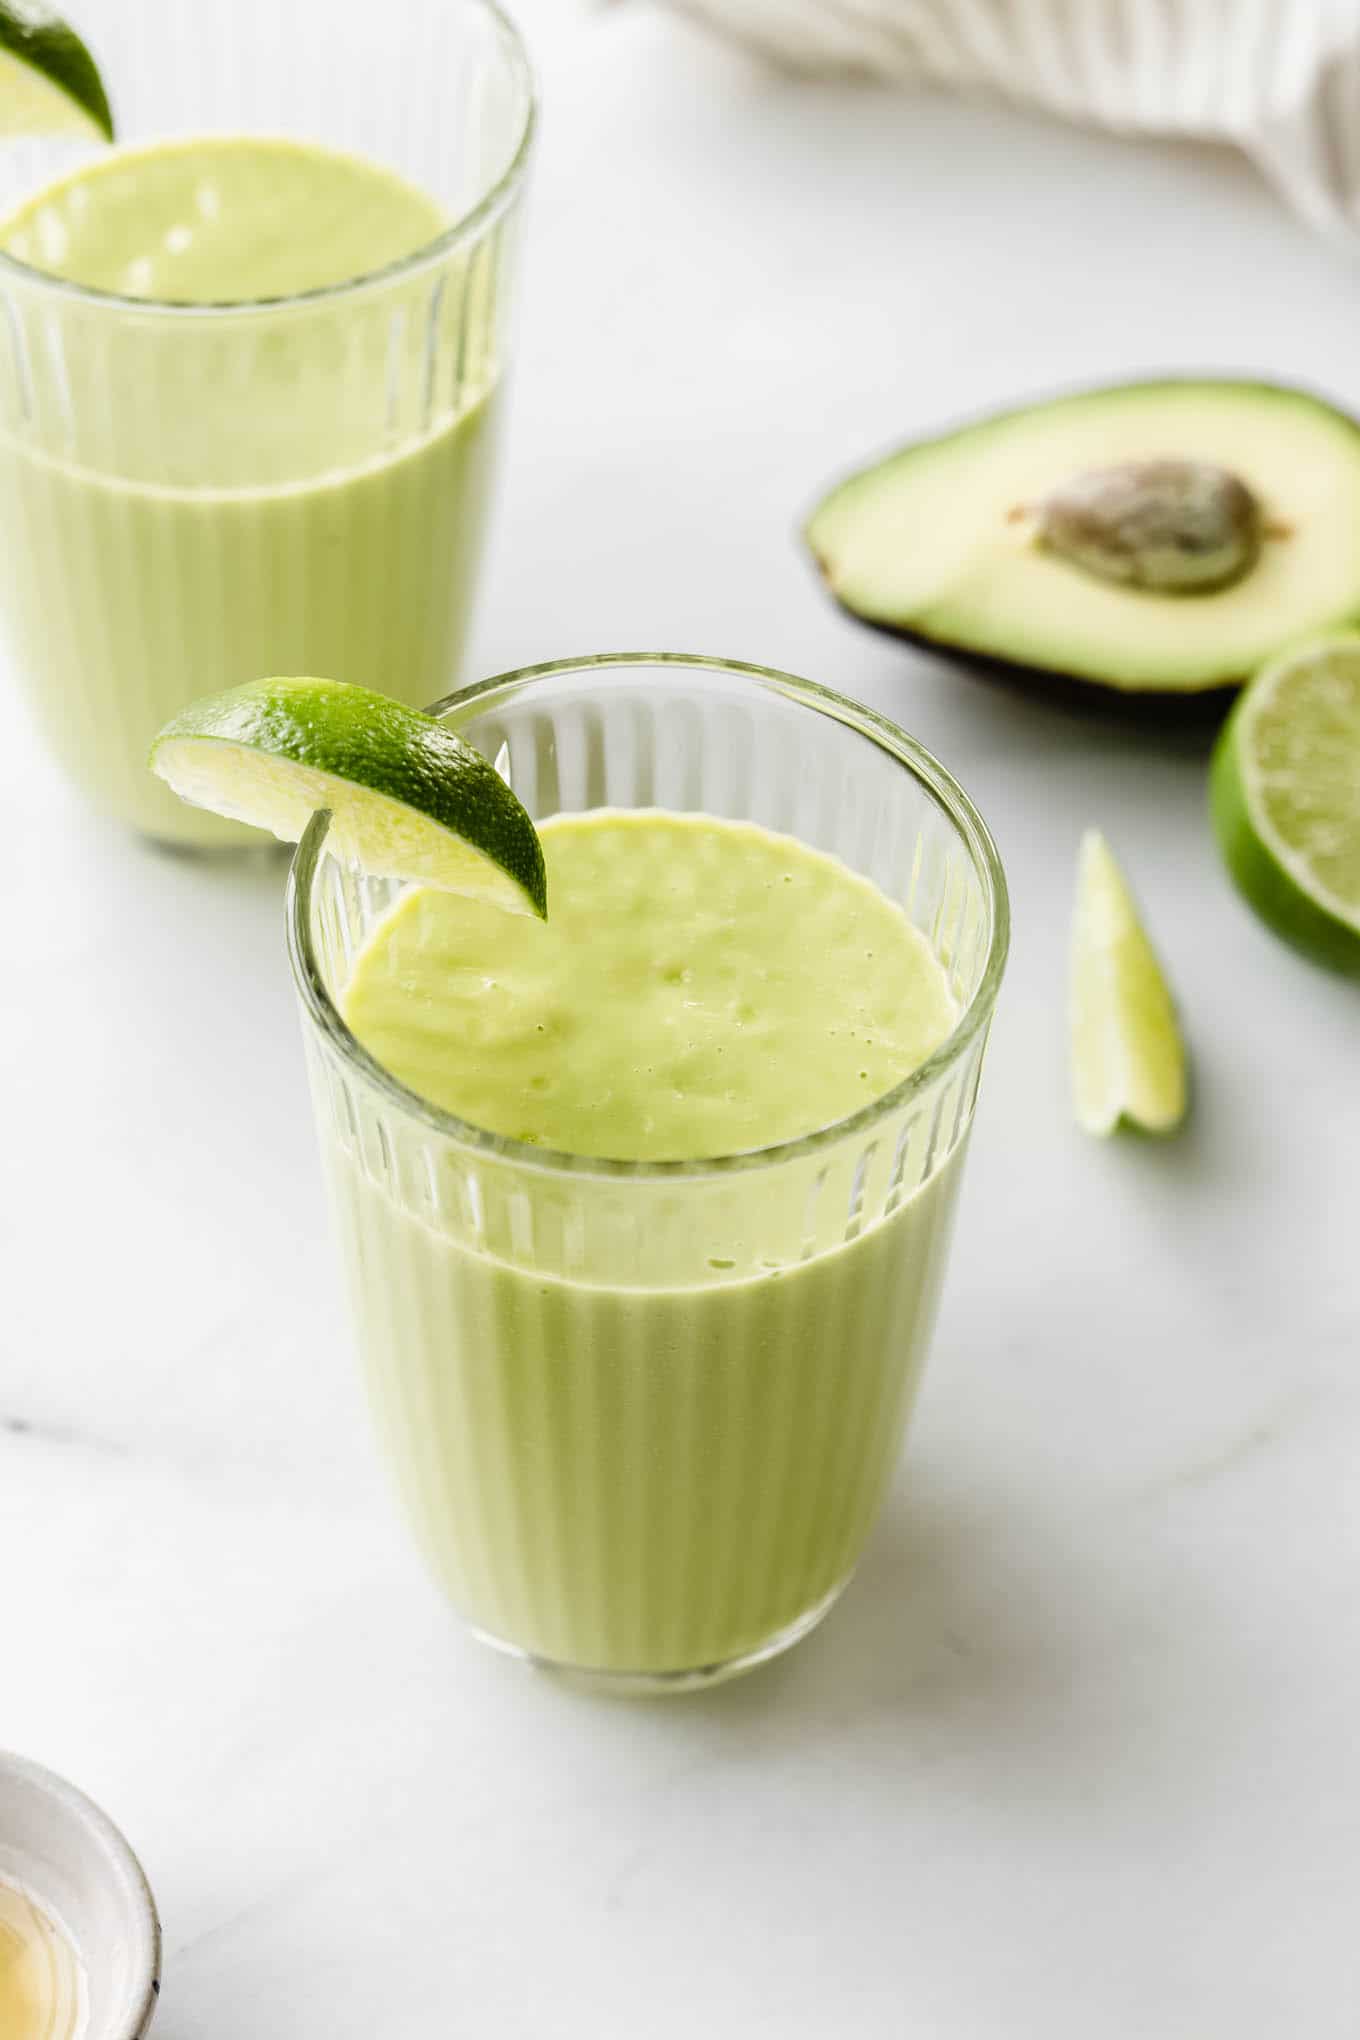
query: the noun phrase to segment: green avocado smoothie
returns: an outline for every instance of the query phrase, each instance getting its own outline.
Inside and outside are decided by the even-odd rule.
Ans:
[[[29,265],[94,290],[132,298],[183,304],[238,303],[297,295],[369,274],[418,250],[441,231],[446,221],[432,198],[376,164],[333,150],[282,139],[214,136],[112,151],[36,194],[0,226],[0,247]]]
[[[550,902],[547,924],[429,888],[408,889],[377,924],[350,971],[342,1013],[359,1044],[399,1083],[475,1127],[531,1145],[455,1166],[436,1140],[408,1142],[375,1099],[317,1069],[329,1171],[377,1421],[419,1540],[438,1579],[478,1631],[545,1661],[620,1675],[688,1675],[736,1664],[807,1626],[851,1572],[882,1501],[920,1371],[939,1286],[962,1146],[929,1111],[902,1109],[890,1139],[853,1116],[893,1090],[952,1033],[959,1005],[932,946],[895,903],[833,857],[749,823],[657,810],[593,810],[540,824]],[[802,1159],[786,1144],[845,1120],[844,1134]],[[683,1165],[722,1156],[748,1158],[704,1173]],[[545,1150],[574,1152],[581,1179]]]
[[[32,198],[0,225],[0,248],[33,270],[124,301],[46,292],[10,271],[11,346],[0,358],[0,629],[52,750],[96,806],[167,842],[208,845],[256,839],[240,825],[181,805],[145,768],[154,731],[189,698],[273,671],[321,671],[421,704],[447,691],[456,673],[480,551],[494,443],[494,264],[456,253],[425,271],[384,273],[438,238],[447,222],[435,200],[378,165],[322,147],[269,138],[214,136],[111,151]],[[328,296],[328,288],[371,275],[375,282]]]
[[[795,841],[746,824],[640,810],[560,816],[540,826],[551,903],[547,925],[430,888],[408,892],[371,940],[348,987],[344,1015],[360,1042],[411,1089],[448,1111],[501,1134],[579,1155],[632,1160],[689,1160],[773,1146],[834,1122],[889,1090],[946,1037],[957,1015],[947,983],[924,938],[872,884]]]

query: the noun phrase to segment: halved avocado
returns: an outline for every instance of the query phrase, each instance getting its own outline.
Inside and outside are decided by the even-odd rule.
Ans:
[[[1360,617],[1360,425],[1314,394],[1259,382],[1181,379],[1122,385],[1071,395],[996,415],[914,444],[849,477],[827,495],[806,524],[806,539],[835,599],[860,620],[1022,681],[1048,680],[1133,700],[1204,695],[1238,685],[1285,643]]]

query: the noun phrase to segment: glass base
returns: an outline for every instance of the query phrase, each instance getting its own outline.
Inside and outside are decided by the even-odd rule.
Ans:
[[[521,1660],[573,1689],[603,1697],[626,1699],[664,1697],[702,1692],[736,1678],[786,1653],[813,1631],[827,1615],[848,1584],[848,1576],[817,1603],[779,1631],[747,1651],[713,1664],[672,1670],[628,1671],[578,1666],[546,1658],[470,1623],[466,1626],[480,1642],[501,1653]]]

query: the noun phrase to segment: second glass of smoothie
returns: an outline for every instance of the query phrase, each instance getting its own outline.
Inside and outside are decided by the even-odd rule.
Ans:
[[[656,655],[608,657],[534,669],[470,688],[438,710],[497,766],[539,825],[549,877],[547,923],[356,872],[327,853],[327,816],[314,819],[294,865],[289,932],[326,1168],[373,1410],[411,1522],[432,1571],[480,1636],[542,1663],[625,1691],[697,1687],[763,1660],[808,1632],[848,1581],[883,1502],[925,1358],[1009,924],[1004,880],[988,832],[960,787],[908,736],[867,710],[792,676],[713,661]]]
[[[53,752],[94,805],[156,839],[203,848],[264,840],[241,826],[179,803],[145,765],[154,731],[188,699],[267,673],[324,673],[423,705],[455,682],[479,565],[494,461],[515,222],[533,129],[533,90],[520,40],[491,0],[400,0],[348,15],[339,36],[329,0],[240,0],[228,9],[186,9],[180,0],[87,0],[79,21],[101,64],[118,120],[119,144],[0,145],[0,640]]]

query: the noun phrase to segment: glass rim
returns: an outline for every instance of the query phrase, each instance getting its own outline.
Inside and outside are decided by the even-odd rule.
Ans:
[[[444,696],[425,713],[442,720],[535,681],[575,674],[605,673],[654,666],[754,677],[788,699],[829,716],[875,743],[918,781],[961,838],[983,887],[991,925],[986,959],[976,987],[946,1038],[896,1086],[834,1122],[783,1142],[714,1156],[657,1161],[585,1156],[501,1135],[438,1107],[401,1082],[366,1049],[347,1026],[327,987],[314,950],[310,904],[331,815],[323,809],[312,817],[290,863],[285,906],[287,946],[294,979],[306,1016],[332,1051],[405,1113],[458,1145],[539,1173],[648,1181],[709,1178],[801,1160],[867,1131],[935,1085],[965,1054],[990,1023],[1006,962],[1010,930],[1009,894],[999,854],[990,831],[970,797],[928,749],[879,712],[808,679],[756,664],[686,653],[619,652],[548,661],[502,673]]]
[[[210,322],[299,308],[306,309],[382,289],[436,265],[459,248],[477,240],[510,208],[524,180],[539,119],[539,96],[534,68],[521,30],[500,0],[455,0],[459,6],[478,10],[494,24],[508,58],[519,101],[518,128],[509,160],[488,190],[444,229],[409,254],[376,269],[296,293],[257,298],[200,302],[132,296],[83,284],[30,264],[0,248],[0,278],[12,277],[65,298],[121,314],[137,314],[154,319]]]

